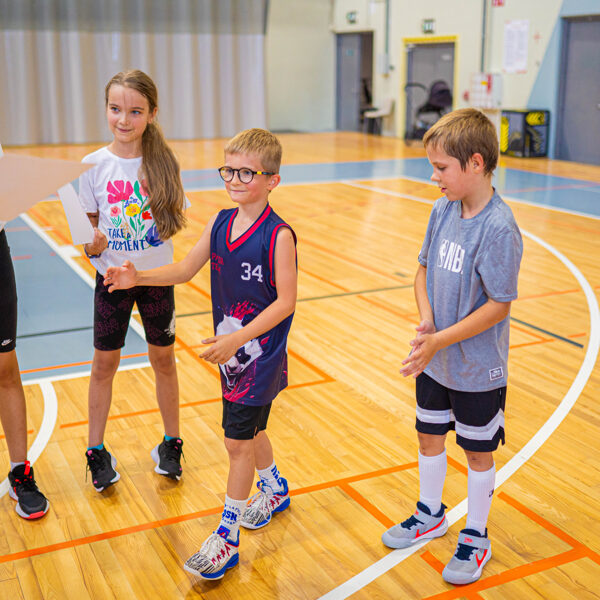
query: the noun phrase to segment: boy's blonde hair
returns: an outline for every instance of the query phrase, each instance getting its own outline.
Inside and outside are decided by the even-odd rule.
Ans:
[[[426,133],[423,139],[424,147],[432,146],[442,148],[445,153],[459,161],[463,172],[474,153],[479,153],[483,157],[485,174],[491,174],[497,166],[499,146],[496,129],[488,117],[478,110],[473,108],[466,108],[453,111],[440,118]]]
[[[225,154],[252,154],[258,156],[264,169],[269,172],[278,173],[280,168],[282,153],[282,147],[277,137],[267,130],[256,128],[252,128],[241,132],[228,141],[224,149]]]

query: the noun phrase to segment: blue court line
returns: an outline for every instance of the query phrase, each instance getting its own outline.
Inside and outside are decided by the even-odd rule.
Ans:
[[[498,166],[493,182],[499,193],[541,206],[572,211],[595,217],[600,217],[600,184],[595,182],[543,174]],[[431,166],[426,158],[411,158],[348,162],[283,165],[280,170],[283,185],[338,182],[342,180],[360,180],[398,178],[406,178],[415,179],[429,183],[432,170]],[[182,177],[186,191],[195,191],[223,189],[223,184],[216,169],[183,170]]]
[[[17,353],[21,371],[35,371],[22,373],[23,382],[45,376],[55,376],[90,372],[91,364],[73,365],[91,361],[93,357],[93,290],[29,227],[19,218],[7,223],[6,230],[12,256],[32,256],[27,259],[13,261],[18,293]],[[130,327],[122,354],[127,355],[147,353],[147,343]],[[122,360],[122,365],[139,363],[147,359],[141,357]]]

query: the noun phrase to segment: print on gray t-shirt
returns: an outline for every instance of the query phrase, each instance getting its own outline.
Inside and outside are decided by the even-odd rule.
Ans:
[[[490,299],[500,302],[509,302],[517,298],[517,281],[523,246],[520,232],[509,207],[494,190],[494,196],[480,213],[469,219],[461,218],[461,201],[451,202],[445,197],[438,200],[434,205],[418,260],[427,270],[426,285],[437,331],[444,329],[463,319]],[[489,391],[506,385],[509,335],[509,316],[504,320],[475,336],[454,344],[436,353],[425,370],[428,375],[448,388],[463,391]]]

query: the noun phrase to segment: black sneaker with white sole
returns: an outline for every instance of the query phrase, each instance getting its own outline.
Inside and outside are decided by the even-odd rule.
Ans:
[[[9,492],[10,497],[17,502],[15,509],[18,515],[25,519],[31,520],[39,518],[45,515],[49,508],[49,503],[47,499],[39,490],[35,482],[33,470],[28,460],[23,464],[15,466],[13,470],[9,472],[8,477],[10,485]]]
[[[154,471],[166,477],[179,481],[182,473],[182,468],[180,462],[183,454],[182,449],[183,441],[179,438],[174,438],[169,440],[163,439],[164,440],[151,451],[151,456],[156,464]]]
[[[92,476],[92,482],[97,492],[101,492],[116,482],[120,479],[120,475],[115,469],[117,462],[115,458],[103,447],[100,451],[96,448],[91,448],[86,451],[87,466],[87,470],[91,472]]]

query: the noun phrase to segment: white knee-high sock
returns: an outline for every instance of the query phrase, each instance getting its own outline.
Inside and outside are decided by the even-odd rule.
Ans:
[[[445,449],[441,454],[434,456],[424,456],[419,452],[418,458],[420,486],[420,502],[426,505],[430,510],[432,515],[438,513],[441,508],[442,495],[447,469],[447,458]]]
[[[487,522],[495,486],[495,464],[489,470],[481,472],[472,470],[469,466],[468,473],[468,508],[466,528],[478,531],[481,535],[485,535]]]

